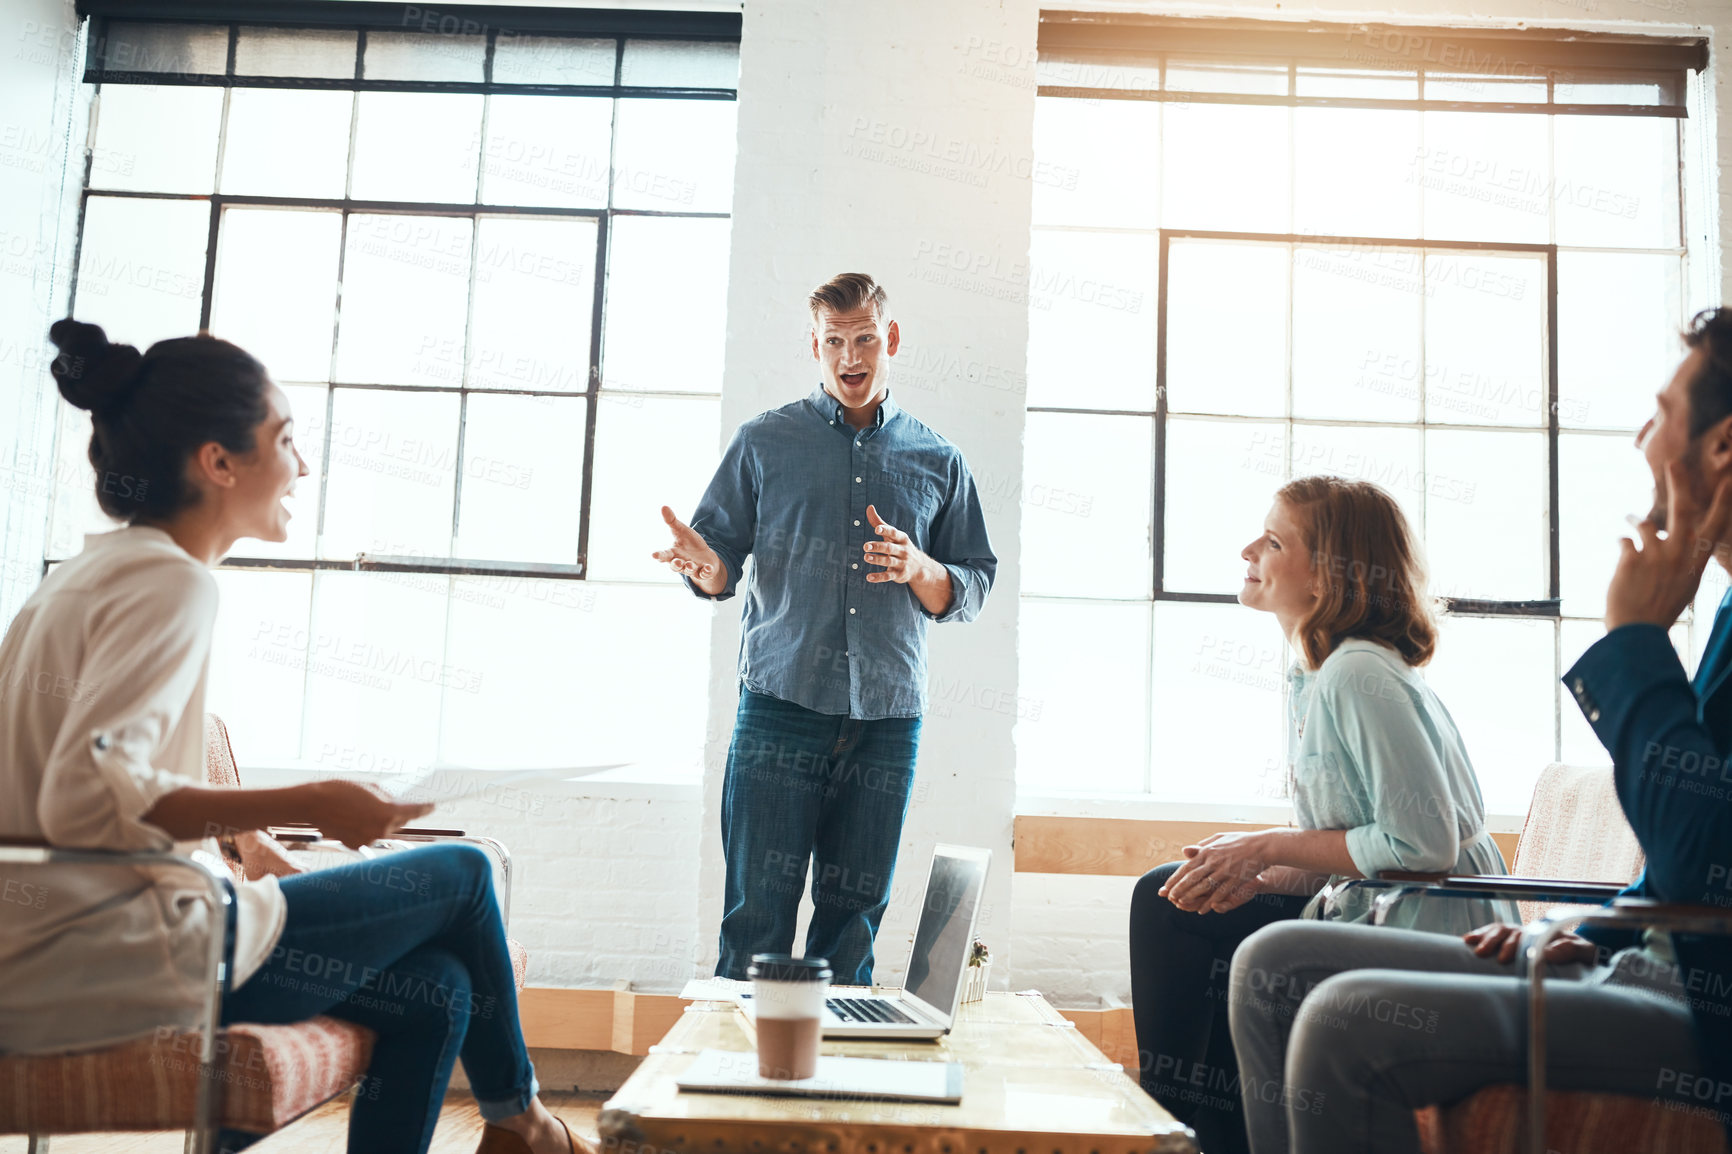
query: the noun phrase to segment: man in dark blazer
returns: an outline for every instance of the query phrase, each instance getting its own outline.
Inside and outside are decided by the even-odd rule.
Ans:
[[[1519,973],[1520,926],[1490,925],[1457,939],[1370,926],[1290,922],[1263,929],[1240,947],[1233,960],[1230,1015],[1253,1154],[1419,1150],[1412,1110],[1458,1100],[1487,1084],[1526,1081],[1526,981]],[[1607,597],[1607,633],[1566,674],[1564,681],[1613,759],[1617,795],[1648,860],[1644,874],[1625,895],[1666,902],[1732,907],[1732,592],[1720,607],[1693,683],[1666,633],[1694,598],[1710,558],[1732,568],[1732,308],[1699,313],[1684,338],[1690,352],[1657,398],[1657,410],[1636,441],[1655,478],[1655,501],[1635,543],[1626,539]],[[1732,1129],[1732,937],[1609,933],[1590,931],[1553,942],[1546,961],[1564,979],[1548,989],[1548,1086],[1659,1097],[1680,1108],[1707,1110]]]

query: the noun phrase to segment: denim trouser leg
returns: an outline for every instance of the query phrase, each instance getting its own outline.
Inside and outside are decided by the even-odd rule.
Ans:
[[[722,838],[726,867],[717,975],[743,980],[754,952],[791,952],[808,858],[817,857],[813,886],[815,911],[805,953],[831,958],[837,983],[871,981],[871,939],[888,899],[890,880],[908,801],[919,730],[918,718],[863,722],[819,713],[743,688],[729,753],[722,798]]]
[[[806,938],[805,955],[829,957],[837,984],[870,985],[874,966],[873,941],[889,900],[902,830],[910,799],[921,724],[919,717],[845,722],[842,750],[830,766],[834,784],[824,797],[814,841],[812,891],[814,910]]]
[[[225,1002],[223,1022],[289,1023],[325,1014],[369,1027],[379,1035],[361,1090],[352,1109],[348,1148],[353,1153],[428,1150],[454,1062],[461,1056],[483,1116],[494,1121],[527,1110],[538,1089],[519,1026],[514,979],[487,854],[471,846],[437,844],[281,880],[287,911],[285,930],[267,962]]]

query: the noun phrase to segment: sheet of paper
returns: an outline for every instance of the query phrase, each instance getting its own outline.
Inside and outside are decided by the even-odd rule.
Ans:
[[[380,784],[400,802],[449,802],[509,789],[531,793],[537,784],[548,785],[561,781],[590,776],[621,767],[627,762],[567,768],[500,771],[453,767],[444,767],[416,775],[406,775],[384,780]]]
[[[960,1063],[819,1056],[816,1073],[812,1078],[796,1080],[767,1079],[759,1076],[756,1052],[705,1049],[675,1081],[682,1091],[748,1093],[784,1096],[954,1103],[961,1100],[963,1073]]]

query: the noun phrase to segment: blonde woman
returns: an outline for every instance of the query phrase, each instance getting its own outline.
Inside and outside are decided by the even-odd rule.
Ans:
[[[1372,483],[1321,476],[1297,479],[1279,490],[1260,535],[1241,552],[1249,567],[1238,601],[1274,616],[1298,658],[1290,673],[1289,765],[1293,824],[1251,833],[1217,833],[1185,849],[1186,860],[1158,867],[1138,881],[1130,918],[1133,999],[1144,1088],[1195,1130],[1209,1154],[1247,1148],[1240,1099],[1259,1088],[1241,1087],[1227,1022],[1227,980],[1234,950],[1248,935],[1275,921],[1303,916],[1328,882],[1391,870],[1505,873],[1505,863],[1485,829],[1481,794],[1465,746],[1447,710],[1418,672],[1435,651],[1437,629],[1424,594],[1424,572],[1410,528],[1393,497]],[[1453,901],[1398,905],[1392,923],[1455,934],[1496,919],[1493,902]],[[1346,910],[1349,919],[1365,916],[1361,907]]]

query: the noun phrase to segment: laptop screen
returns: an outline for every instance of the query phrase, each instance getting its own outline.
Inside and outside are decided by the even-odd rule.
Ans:
[[[984,859],[949,856],[941,848],[936,853],[916,933],[906,980],[906,991],[946,1016],[954,1012],[955,1001],[970,940],[976,905],[982,892],[987,863]]]

